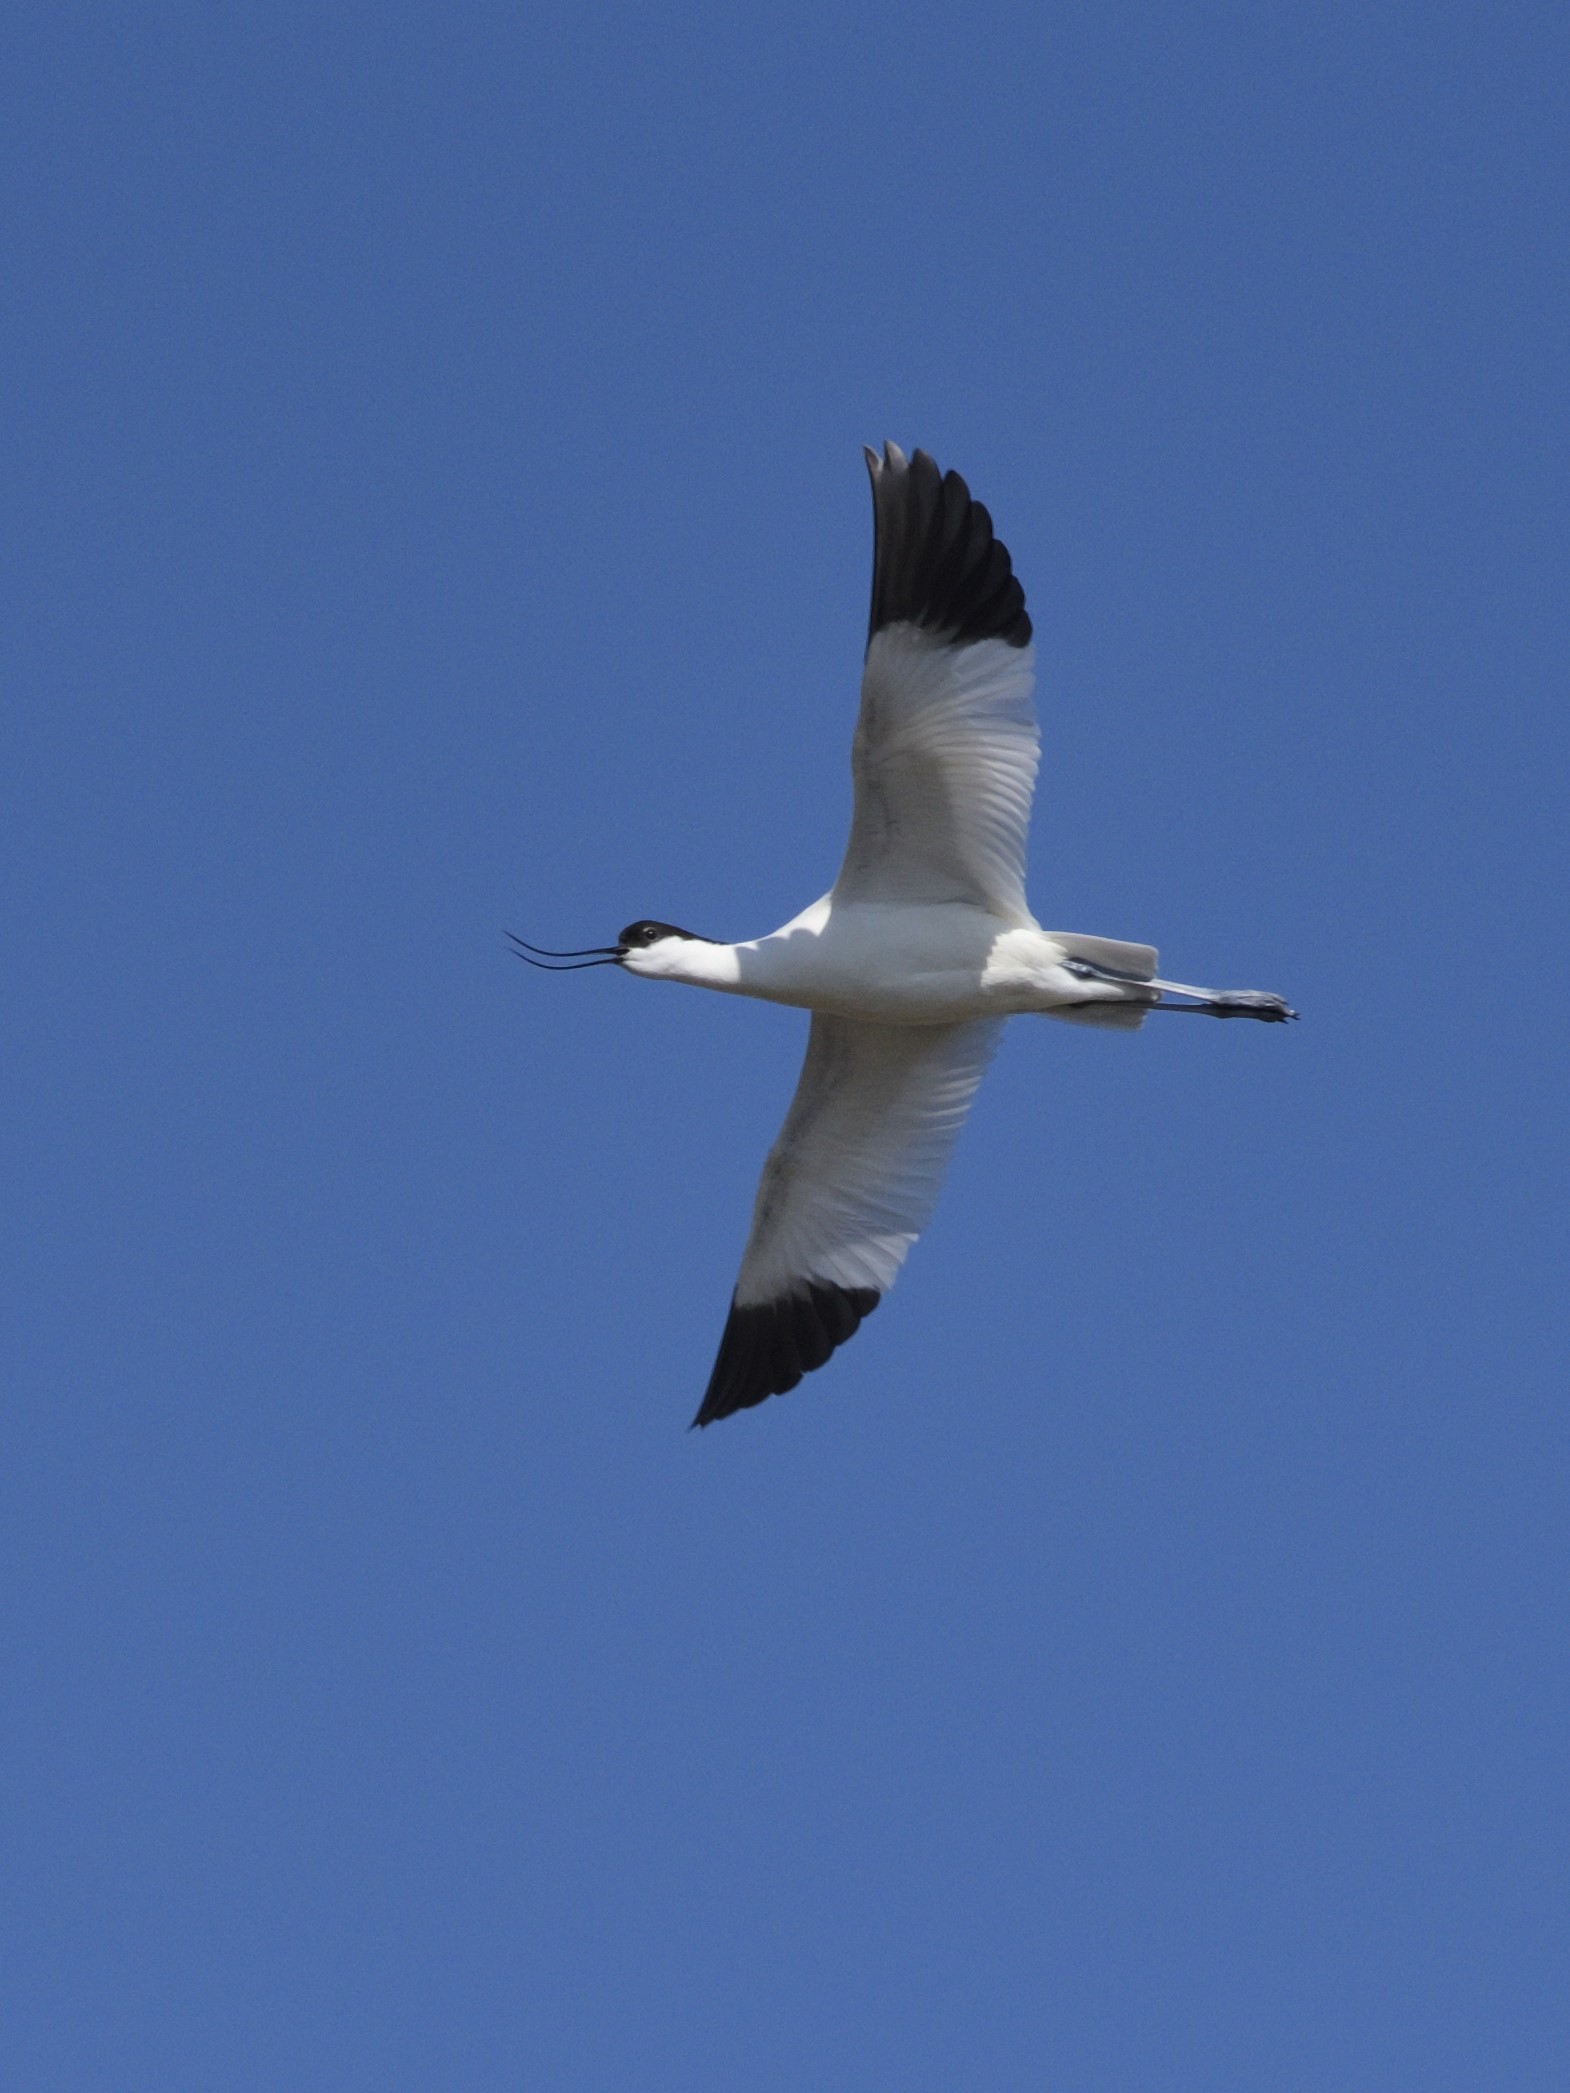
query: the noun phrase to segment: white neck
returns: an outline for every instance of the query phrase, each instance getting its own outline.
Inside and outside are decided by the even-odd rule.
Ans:
[[[665,980],[735,992],[740,990],[739,947],[693,938],[669,937],[650,947],[628,953],[622,964],[626,971],[648,978]]]

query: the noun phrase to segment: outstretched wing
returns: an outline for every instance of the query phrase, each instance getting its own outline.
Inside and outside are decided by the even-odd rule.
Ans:
[[[706,1394],[693,1423],[703,1426],[793,1387],[850,1337],[892,1284],[908,1250],[930,1217],[953,1145],[1002,1027],[997,1019],[947,1026],[885,1026],[814,1014],[803,1071],[783,1128],[765,1164],[732,1307]]]
[[[1007,550],[993,534],[990,516],[956,473],[942,474],[924,450],[907,459],[889,443],[881,458],[868,450],[875,514],[874,573],[868,643],[852,762],[855,798],[850,841],[833,895],[837,902],[919,904],[965,901],[1026,925],[1031,922],[1024,886],[1027,831],[1039,753],[1030,622]]]

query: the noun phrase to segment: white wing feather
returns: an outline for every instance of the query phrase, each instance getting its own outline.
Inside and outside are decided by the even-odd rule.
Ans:
[[[1000,1021],[987,1020],[950,1026],[884,1026],[815,1014],[799,1084],[784,1125],[764,1167],[735,1295],[740,1309],[777,1299],[813,1280],[849,1290],[886,1291],[932,1212],[956,1137],[1002,1030]]]
[[[1024,884],[1028,825],[1039,756],[1039,736],[1033,702],[1033,649],[990,638],[962,646],[943,641],[906,622],[878,630],[868,646],[852,760],[855,798],[850,840],[832,899],[841,903],[970,903],[1018,925],[1032,925]]]

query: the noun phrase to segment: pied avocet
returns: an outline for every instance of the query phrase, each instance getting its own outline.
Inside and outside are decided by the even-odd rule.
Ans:
[[[614,946],[559,953],[515,941],[532,964],[615,965],[627,973],[800,1006],[813,1012],[804,1069],[780,1134],[765,1164],[728,1320],[695,1425],[704,1426],[794,1387],[845,1342],[882,1298],[931,1214],[954,1141],[1008,1016],[1035,1013],[1102,1027],[1137,1028],[1153,1008],[1281,1022],[1296,1015],[1276,994],[1196,988],[1158,979],[1153,947],[1039,928],[1024,887],[1027,830],[1038,760],[1031,626],[1008,553],[959,475],[886,443],[882,457],[868,450],[876,522],[871,613],[853,754],[854,808],[847,852],[833,888],[774,933],[730,944],[647,918],[628,925]]]

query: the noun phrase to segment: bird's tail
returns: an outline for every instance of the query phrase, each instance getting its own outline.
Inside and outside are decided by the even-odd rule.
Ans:
[[[1141,944],[1128,943],[1096,936],[1053,931],[1047,934],[1069,957],[1083,960],[1110,973],[1127,975],[1135,980],[1148,981],[1155,975],[1159,962],[1157,949]]]
[[[1068,1022],[1108,1029],[1140,1029],[1157,995],[1140,995],[1135,985],[1152,979],[1159,961],[1156,948],[1084,934],[1051,932],[1051,936],[1070,959],[1080,960],[1098,969],[1102,975],[1124,977],[1130,985],[1126,1000],[1100,999],[1052,1011],[1053,1016]]]

